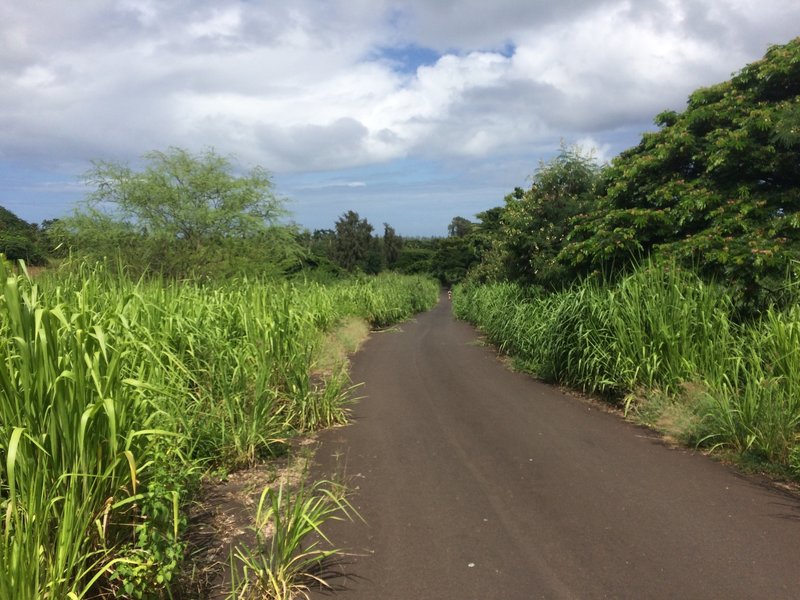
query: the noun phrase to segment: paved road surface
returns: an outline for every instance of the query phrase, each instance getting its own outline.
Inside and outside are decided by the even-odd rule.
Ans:
[[[346,600],[434,600],[567,598],[800,599],[800,500],[758,484],[699,454],[666,448],[652,434],[526,376],[506,370],[489,348],[478,346],[473,328],[452,318],[446,297],[435,309],[400,327],[401,331],[374,334],[354,360],[353,379],[364,382],[352,425],[322,434],[315,476],[326,476],[344,465],[358,491],[352,499],[367,523],[332,523],[325,529],[335,544],[359,554],[339,566],[348,575],[333,580],[339,591],[313,596]]]

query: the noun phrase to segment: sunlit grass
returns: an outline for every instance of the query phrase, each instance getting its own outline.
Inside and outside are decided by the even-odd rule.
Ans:
[[[288,436],[343,422],[350,386],[346,371],[332,367],[322,376],[313,377],[315,351],[323,336],[347,315],[359,315],[379,326],[435,304],[439,288],[429,280],[391,276],[339,283],[331,286],[241,279],[215,284],[134,281],[98,266],[80,265],[61,274],[43,273],[34,281],[1,265],[0,340],[4,347],[0,367],[0,598],[23,600],[110,596],[139,598],[166,589],[180,553],[181,508],[201,471],[218,465],[230,470],[252,463],[282,448]]]
[[[625,398],[627,409],[641,409],[648,422],[679,422],[685,430],[676,433],[679,438],[750,454],[800,471],[800,454],[797,450],[800,434],[800,309],[796,305],[784,311],[770,309],[757,321],[744,324],[734,322],[732,303],[723,287],[703,282],[692,273],[671,265],[647,264],[612,286],[586,282],[561,292],[546,294],[508,283],[456,288],[453,301],[455,315],[478,324],[493,342],[517,358],[517,362],[545,380],[560,382],[619,400]],[[636,406],[656,398],[658,406]]]
[[[300,597],[308,598],[309,586],[326,587],[327,583],[321,571],[325,561],[337,553],[320,528],[328,520],[352,519],[357,512],[346,499],[343,486],[332,482],[318,482],[311,486],[291,491],[282,486],[276,489],[268,487],[263,490],[256,510],[255,525],[256,543],[254,547],[240,546],[236,551],[236,556],[243,566],[241,581],[235,581],[230,598],[240,600],[289,600]],[[311,535],[317,536],[312,541],[308,541]]]

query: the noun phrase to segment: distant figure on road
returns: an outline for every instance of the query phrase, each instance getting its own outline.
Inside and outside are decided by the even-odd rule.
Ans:
[[[448,300],[451,300],[452,298],[452,291],[450,290],[449,289],[447,293],[448,295]]]

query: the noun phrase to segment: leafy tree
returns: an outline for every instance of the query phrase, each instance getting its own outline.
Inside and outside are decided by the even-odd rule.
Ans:
[[[333,250],[335,242],[335,233],[332,229],[310,231],[305,229],[295,233],[296,242],[303,250],[303,255],[299,261],[286,271],[286,275],[305,281],[316,281],[322,283],[334,281],[342,275],[343,271],[333,260]]]
[[[311,235],[309,249],[316,255],[330,259],[334,258],[336,246],[336,231],[332,229],[315,229]]]
[[[477,214],[476,216],[479,220],[477,227],[480,233],[488,237],[494,237],[499,234],[503,226],[502,221],[504,211],[503,207],[498,207],[488,209]]]
[[[456,215],[448,226],[448,236],[462,238],[467,236],[472,231],[474,224],[467,219]]]
[[[0,251],[8,260],[22,260],[31,265],[42,265],[46,263],[46,257],[39,239],[40,235],[37,226],[27,222],[3,207],[0,207]]]
[[[372,236],[370,239],[368,250],[361,267],[364,272],[370,274],[378,274],[383,270],[385,265],[384,258],[384,250],[380,238]]]
[[[405,244],[399,255],[398,260],[395,266],[395,270],[404,274],[434,274],[433,258],[435,251],[429,248],[411,247]]]
[[[787,148],[800,146],[800,102],[796,101],[787,105],[778,111],[775,127],[774,136],[775,141]]]
[[[457,216],[448,228],[452,234],[447,238],[435,240],[435,252],[432,257],[432,266],[431,273],[445,285],[451,285],[462,281],[470,271],[476,268],[492,249],[497,238],[501,236],[501,218],[503,211],[503,207],[497,207],[477,214],[478,222],[474,222]]]
[[[232,161],[210,150],[196,155],[177,147],[164,152],[156,151],[145,154],[145,168],[139,171],[115,162],[97,161],[86,175],[86,182],[94,188],[77,214],[59,224],[62,233],[77,250],[101,257],[120,253],[125,262],[142,270],[150,268],[170,276],[183,277],[191,273],[214,274],[259,270],[280,271],[299,257],[299,247],[290,228],[276,226],[278,217],[284,214],[283,203],[275,194],[269,174],[258,166],[243,175],[236,175]]]
[[[373,251],[372,225],[365,219],[361,219],[357,213],[351,210],[339,217],[335,225],[336,236],[335,241],[335,258],[337,263],[346,270],[351,272],[357,269],[367,270],[367,259]]]
[[[398,272],[406,274],[426,274],[435,275],[435,271],[433,259],[438,241],[436,238],[405,238],[399,253],[398,260],[395,268]]]
[[[604,174],[603,193],[598,209],[579,217],[558,260],[578,272],[624,267],[640,256],[650,254],[675,257],[699,267],[705,274],[727,281],[750,308],[775,300],[787,269],[800,258],[800,68],[800,37],[785,45],[772,47],[762,60],[747,66],[730,80],[692,93],[684,113],[666,111],[655,118],[661,130],[644,135],[639,145],[620,154]]]
[[[384,223],[383,252],[384,260],[387,268],[392,269],[396,266],[399,258],[403,243],[402,238],[396,234],[395,230],[388,223]]]
[[[434,274],[444,285],[452,285],[464,279],[470,267],[479,260],[474,247],[469,237],[452,236],[438,240],[437,248],[433,256]]]
[[[549,162],[541,162],[528,190],[517,188],[505,198],[505,207],[499,217],[499,231],[501,235],[501,246],[497,249],[502,255],[506,273],[509,279],[553,287],[565,284],[566,276],[563,266],[555,260],[565,244],[573,217],[591,208],[595,200],[596,187],[600,170],[593,156],[583,154],[580,148],[562,146],[559,154]]]
[[[507,277],[505,261],[505,247],[504,243],[505,233],[502,219],[506,208],[498,206],[476,214],[478,222],[473,224],[472,230],[465,238],[470,253],[463,253],[465,274],[458,279],[468,278],[477,283],[484,283],[491,281],[503,280]]]

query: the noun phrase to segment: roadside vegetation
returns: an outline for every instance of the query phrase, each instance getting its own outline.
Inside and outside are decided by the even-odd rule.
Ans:
[[[184,574],[193,572],[185,535],[190,508],[197,503],[203,482],[287,454],[296,438],[345,422],[352,397],[345,353],[367,329],[394,324],[436,304],[440,287],[433,279],[387,272],[369,276],[356,266],[321,275],[298,239],[296,228],[278,222],[284,211],[267,174],[259,169],[237,175],[230,160],[211,152],[196,155],[175,148],[147,155],[142,171],[99,161],[86,178],[95,190],[75,215],[37,228],[7,217],[16,230],[4,229],[3,243],[11,256],[30,259],[47,247],[52,266],[30,277],[25,264],[0,261],[0,337],[4,358],[0,363],[0,597],[23,600],[46,599],[186,597]],[[231,547],[232,561],[244,561],[246,574],[229,593],[229,597],[286,598],[304,589],[306,573],[332,552],[324,538],[312,547],[301,547],[304,537],[327,519],[351,515],[344,487],[284,483],[267,484],[251,521],[256,544]],[[22,233],[33,237],[12,247]]]
[[[729,449],[772,463],[800,477],[800,454],[797,435],[800,428],[800,344],[800,313],[795,305],[786,310],[768,309],[761,318],[742,323],[733,320],[733,302],[723,287],[707,284],[691,272],[672,265],[649,263],[614,284],[582,283],[561,292],[542,293],[510,282],[457,288],[453,298],[455,315],[478,324],[490,340],[515,358],[517,366],[544,379],[602,395],[621,404],[627,412],[680,442]]]
[[[175,580],[187,560],[187,516],[205,480],[287,454],[298,436],[345,422],[352,391],[341,349],[354,347],[365,328],[389,326],[435,304],[440,284],[452,285],[455,314],[479,325],[518,365],[542,378],[601,395],[681,442],[730,453],[800,479],[800,76],[800,39],[795,39],[722,83],[692,93],[685,111],[657,115],[658,128],[605,166],[578,148],[564,146],[553,160],[541,163],[527,188],[516,187],[499,205],[469,219],[454,216],[445,239],[401,238],[387,222],[378,236],[372,224],[349,210],[328,230],[305,231],[285,222],[285,209],[266,170],[238,171],[229,157],[174,148],[146,155],[140,168],[98,160],[85,178],[92,191],[73,216],[34,226],[0,210],[0,252],[47,269],[34,275],[12,262],[0,261],[0,341],[4,347],[0,379],[0,599],[185,597]],[[340,484],[285,485],[278,480],[262,490],[252,517],[253,543],[237,545],[231,555],[232,598],[283,598],[305,593],[331,549],[324,537],[304,542],[326,519],[355,517]],[[341,350],[323,349],[326,339]]]
[[[182,556],[183,515],[202,474],[212,469],[234,470],[284,452],[291,436],[345,422],[350,382],[342,365],[332,367],[324,377],[313,377],[315,352],[322,338],[347,316],[358,315],[377,327],[400,320],[431,305],[439,294],[437,285],[428,280],[386,274],[370,280],[349,280],[327,285],[241,279],[218,284],[176,283],[165,285],[161,280],[132,280],[99,266],[81,266],[64,275],[42,276],[34,282],[3,267],[0,330],[6,358],[0,365],[0,494],[5,519],[0,554],[0,596],[10,598],[155,597],[158,589],[166,590]]]
[[[602,166],[579,148],[564,147],[554,159],[539,166],[528,189],[516,188],[501,206],[479,214],[476,222],[454,217],[451,245],[460,252],[460,271],[454,267],[454,313],[479,325],[500,348],[516,358],[517,365],[545,379],[607,396],[630,414],[683,442],[731,453],[769,470],[800,477],[800,353],[798,296],[800,243],[800,38],[770,49],[765,58],[744,68],[729,81],[693,92],[684,113],[664,112],[655,118],[660,130],[643,135],[641,143]]]

